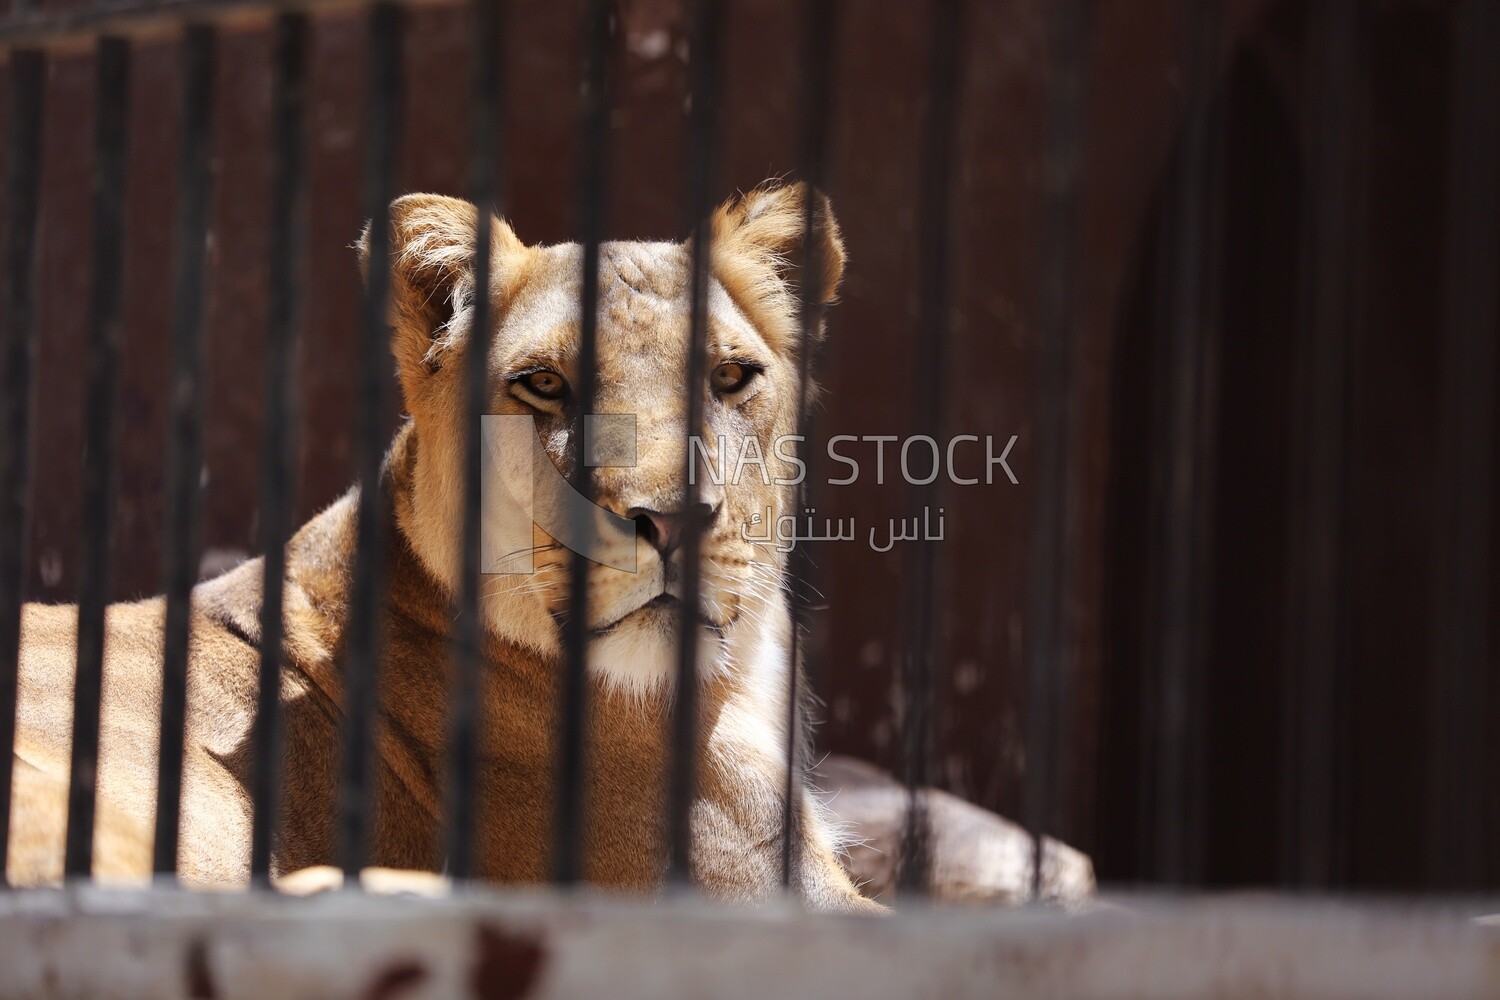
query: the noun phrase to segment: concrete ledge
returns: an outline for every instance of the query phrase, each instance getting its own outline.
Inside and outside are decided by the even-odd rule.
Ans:
[[[113,890],[85,887],[0,893],[0,997],[298,998],[565,997],[658,1000],[680,997],[1048,997],[1087,998],[1334,997],[1389,998],[1492,997],[1500,995],[1500,930],[1474,919],[1497,905],[1312,902],[1270,898],[1128,899],[1074,915],[1048,910],[944,910],[875,919],[817,917],[783,906],[750,911],[714,907],[690,898],[656,903],[532,892],[477,891],[433,900],[336,892],[301,899],[271,893],[213,894],[163,890]]]

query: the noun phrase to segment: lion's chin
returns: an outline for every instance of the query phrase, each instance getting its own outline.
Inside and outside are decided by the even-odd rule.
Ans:
[[[670,686],[676,677],[681,614],[681,603],[670,598],[666,601],[653,600],[626,615],[606,630],[596,634],[589,648],[589,669],[612,687],[643,695]],[[701,673],[713,672],[722,668],[725,651],[721,630],[711,626],[701,626],[699,630],[698,666]]]

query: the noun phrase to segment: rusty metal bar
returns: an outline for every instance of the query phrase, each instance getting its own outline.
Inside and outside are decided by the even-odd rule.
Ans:
[[[274,37],[272,99],[273,154],[270,168],[272,193],[269,248],[270,302],[266,349],[266,407],[260,523],[264,557],[257,715],[253,737],[252,821],[250,867],[252,879],[261,885],[268,883],[279,803],[283,735],[280,708],[286,546],[291,530],[296,483],[297,429],[301,411],[297,360],[304,284],[300,265],[304,258],[306,229],[306,106],[308,22],[304,14],[286,13],[277,18]]]
[[[801,148],[801,175],[808,188],[804,204],[801,273],[798,307],[799,336],[798,361],[800,390],[796,424],[801,446],[812,438],[812,364],[818,328],[823,319],[822,303],[814,299],[814,290],[822,287],[821,276],[826,265],[814,236],[826,170],[829,123],[832,100],[832,54],[836,49],[836,8],[831,0],[805,0],[802,13],[801,70],[803,105]],[[785,812],[781,834],[781,885],[790,889],[797,863],[795,835],[800,823],[801,794],[806,766],[802,718],[802,683],[805,673],[810,687],[812,674],[801,639],[811,598],[811,561],[807,545],[794,547],[790,569],[791,647],[788,662],[788,683]],[[811,474],[805,471],[796,493],[795,512],[808,508]],[[816,450],[807,448],[809,459]]]
[[[0,433],[0,885],[6,884],[17,698],[21,608],[24,597],[32,464],[31,418],[35,356],[35,261],[47,62],[45,56],[35,51],[18,51],[11,54],[10,111],[6,149],[7,157],[0,304]]]
[[[497,195],[497,157],[503,107],[500,56],[504,10],[500,0],[474,0],[470,8],[474,19],[471,128],[471,193],[477,209],[473,262],[474,290],[465,368],[465,481],[457,632],[453,666],[447,790],[447,873],[457,881],[473,874],[479,682],[483,665],[484,626],[481,603],[481,419],[488,408],[487,364],[493,337],[490,282],[492,221]]]
[[[109,596],[115,479],[114,433],[119,378],[121,303],[131,55],[130,43],[118,38],[102,38],[96,48],[96,158],[94,176],[94,219],[89,337],[85,353],[85,442],[82,469],[82,526],[70,778],[64,864],[66,877],[88,877],[92,870],[106,604]]]
[[[912,384],[917,387],[915,433],[941,440],[944,393],[930,391],[946,379],[951,331],[952,204],[957,158],[964,6],[962,0],[934,0],[931,13],[926,107],[924,111],[918,225],[919,272],[917,321],[913,334]],[[907,796],[898,877],[903,894],[925,893],[930,882],[931,860],[930,832],[923,790],[932,783],[933,715],[935,672],[942,643],[934,620],[941,580],[938,542],[925,538],[915,545],[916,565],[908,577],[906,644],[901,682],[904,703],[901,723],[903,757],[902,776]],[[929,483],[912,485],[912,516],[922,516],[940,500],[936,469]]]
[[[1068,609],[1072,580],[1075,506],[1072,452],[1075,436],[1076,400],[1074,343],[1078,332],[1080,279],[1077,246],[1082,160],[1085,59],[1090,11],[1088,0],[1056,0],[1049,28],[1047,126],[1043,173],[1044,184],[1041,311],[1035,390],[1035,480],[1032,504],[1033,535],[1029,569],[1026,667],[1024,820],[1033,837],[1031,897],[1040,899],[1044,835],[1057,827],[1057,786],[1064,772],[1059,765],[1061,709],[1067,702],[1073,656]]]
[[[707,386],[706,346],[708,297],[712,251],[711,220],[720,71],[719,64],[723,14],[721,0],[696,0],[690,52],[690,80],[686,175],[687,185],[686,221],[691,237],[692,277],[690,291],[689,338],[685,390],[687,402],[686,433],[690,436],[702,433]],[[690,883],[692,838],[690,812],[697,785],[698,685],[697,658],[701,616],[701,541],[707,522],[697,516],[700,508],[694,451],[689,442],[684,454],[683,480],[689,525],[683,540],[683,587],[675,689],[671,776],[668,791],[668,880],[680,883]]]
[[[216,40],[213,28],[190,24],[183,35],[179,84],[182,130],[174,278],[173,359],[170,399],[169,480],[163,550],[166,601],[155,834],[153,858],[154,871],[175,876],[178,853],[192,591],[198,571],[201,516],[203,326],[211,201],[213,121]]]
[[[264,0],[122,0],[73,6],[41,5],[31,0],[13,0],[12,11],[0,19],[0,47],[15,46],[43,47],[55,43],[66,43],[91,35],[116,34],[132,39],[171,34],[179,30],[185,18],[204,25],[231,24],[244,21],[264,23],[270,9]],[[306,12],[358,8],[362,0],[278,0],[274,10],[301,10]],[[437,2],[442,0],[407,0],[420,3]]]
[[[1492,754],[1487,731],[1494,649],[1491,634],[1496,339],[1500,310],[1495,285],[1500,250],[1500,57],[1500,7],[1490,0],[1466,0],[1458,7],[1453,38],[1454,77],[1448,160],[1444,332],[1442,354],[1441,456],[1435,554],[1431,789],[1428,872],[1431,887],[1473,892],[1489,885],[1493,818],[1488,813]]]
[[[1302,235],[1302,356],[1296,376],[1297,420],[1304,446],[1293,467],[1288,542],[1288,656],[1285,693],[1287,724],[1282,768],[1283,801],[1280,866],[1285,883],[1307,887],[1329,887],[1337,878],[1336,839],[1345,789],[1339,778],[1346,716],[1338,691],[1347,649],[1346,560],[1349,346],[1355,276],[1356,146],[1357,0],[1322,0],[1312,8],[1308,65],[1313,119]]]
[[[1157,342],[1164,355],[1155,369],[1163,375],[1154,430],[1160,442],[1153,450],[1153,505],[1161,536],[1159,546],[1152,546],[1149,585],[1159,615],[1147,660],[1147,704],[1155,704],[1155,807],[1152,824],[1154,855],[1149,866],[1157,881],[1181,885],[1199,881],[1202,864],[1202,713],[1205,626],[1212,576],[1208,569],[1206,539],[1213,478],[1208,430],[1213,422],[1216,319],[1212,289],[1218,258],[1215,221],[1220,139],[1215,87],[1221,41],[1221,0],[1196,0],[1188,11],[1183,54],[1186,93],[1182,108],[1182,140],[1168,194],[1163,200],[1162,330]]]
[[[580,328],[575,391],[576,407],[573,437],[577,459],[574,488],[591,501],[594,481],[585,460],[585,425],[595,400],[597,351],[599,243],[602,237],[608,144],[610,40],[616,13],[610,0],[588,0],[585,15],[585,58],[580,100],[581,154],[578,227],[583,250],[580,298]],[[564,886],[581,880],[581,848],[583,833],[589,627],[588,558],[575,550],[570,561],[568,614],[565,624],[566,661],[562,689],[562,736],[557,788],[553,856],[553,879]]]
[[[398,159],[402,99],[401,44],[402,10],[395,3],[381,2],[370,7],[368,21],[365,183],[369,251],[368,278],[360,316],[359,403],[355,436],[358,458],[360,495],[345,674],[345,721],[339,809],[340,866],[354,880],[370,854],[376,774],[373,746],[378,709],[380,666],[384,650],[383,629],[389,501],[381,477],[390,413],[390,343],[388,320],[392,228],[389,207],[398,190]]]

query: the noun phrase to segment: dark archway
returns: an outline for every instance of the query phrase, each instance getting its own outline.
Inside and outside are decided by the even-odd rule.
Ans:
[[[1350,302],[1343,379],[1340,516],[1335,544],[1338,603],[1333,689],[1329,885],[1400,891],[1431,885],[1424,856],[1431,803],[1426,779],[1433,736],[1429,710],[1436,457],[1440,440],[1439,397],[1453,6],[1412,0],[1391,0],[1358,8],[1350,255],[1342,273]],[[1204,538],[1201,668],[1194,674],[1190,705],[1195,841],[1201,849],[1188,881],[1210,885],[1266,885],[1286,880],[1286,787],[1299,762],[1287,755],[1290,616],[1298,613],[1295,479],[1310,438],[1297,390],[1311,350],[1305,321],[1309,202],[1314,189],[1309,153],[1323,127],[1307,82],[1309,25],[1305,4],[1279,5],[1234,57],[1218,97],[1225,142],[1220,249],[1209,261],[1213,301],[1204,329],[1218,350],[1204,484],[1211,497]],[[1115,359],[1097,864],[1104,879],[1136,882],[1159,875],[1152,851],[1157,825],[1151,671],[1160,640],[1150,570],[1165,455],[1150,423],[1164,394],[1161,222],[1145,229],[1131,290],[1123,299]],[[1157,200],[1169,197],[1176,167],[1165,171]]]

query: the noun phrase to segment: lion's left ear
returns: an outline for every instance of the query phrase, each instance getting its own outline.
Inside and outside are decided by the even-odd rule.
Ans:
[[[473,271],[475,228],[479,211],[468,201],[430,194],[411,194],[396,199],[390,206],[390,317],[393,328],[392,347],[408,397],[413,389],[412,380],[441,369],[446,351],[456,345],[459,332],[450,325],[455,315],[470,305],[475,286]],[[491,218],[491,290],[498,290],[508,257],[525,247],[501,219]],[[367,225],[357,245],[362,276],[368,281],[371,260],[370,229]]]
[[[714,272],[743,308],[794,315],[804,282],[808,284],[809,302],[817,308],[833,303],[845,268],[845,253],[841,232],[826,194],[803,182],[787,185],[769,180],[749,192],[723,203],[716,211],[712,221]],[[807,254],[808,199],[812,199],[811,256]],[[810,275],[802,273],[809,258],[813,266]],[[820,336],[821,322],[813,328]]]

